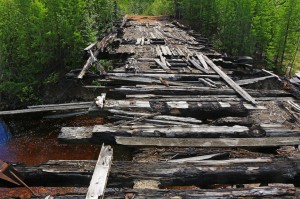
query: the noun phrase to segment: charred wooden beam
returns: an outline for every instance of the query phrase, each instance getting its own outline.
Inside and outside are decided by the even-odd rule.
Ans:
[[[277,158],[273,159],[267,158],[259,158],[257,159],[239,159],[227,161],[217,161],[211,160],[188,163],[173,163],[163,162],[159,163],[139,162],[114,162],[111,170],[108,187],[115,187],[132,188],[134,181],[141,180],[153,180],[158,181],[161,188],[172,186],[185,186],[194,185],[199,186],[203,185],[206,186],[214,184],[238,184],[261,183],[289,183],[296,184],[300,182],[299,174],[300,172],[300,162],[299,158]],[[52,186],[65,185],[74,186],[88,186],[94,167],[96,161],[50,161],[46,163],[38,166],[31,166],[19,165],[15,167],[17,171],[21,173],[24,177],[29,186]],[[5,186],[1,180],[0,185]]]

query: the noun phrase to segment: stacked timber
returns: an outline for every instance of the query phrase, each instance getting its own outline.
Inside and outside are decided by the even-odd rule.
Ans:
[[[95,96],[95,100],[84,104],[70,105],[30,107],[36,111],[47,111],[77,108],[99,117],[106,117],[109,122],[103,125],[72,127],[63,127],[57,139],[61,142],[71,144],[109,144],[120,145],[132,153],[132,160],[119,161],[115,158],[112,163],[112,151],[107,149],[100,153],[98,161],[66,161],[62,160],[52,161],[36,166],[16,165],[15,169],[24,175],[27,183],[31,186],[76,186],[82,188],[75,193],[53,198],[85,198],[89,186],[95,196],[109,198],[238,198],[244,197],[249,198],[265,197],[270,198],[296,198],[299,194],[300,172],[300,103],[290,90],[283,89],[281,78],[268,71],[255,69],[251,57],[232,58],[224,56],[212,49],[207,39],[201,35],[193,32],[187,32],[186,27],[177,22],[159,21],[138,21],[126,16],[116,31],[110,32],[101,40],[90,45],[86,48],[89,58],[80,73],[75,76],[79,79],[84,78],[90,67],[94,65],[98,67],[97,81],[101,86],[89,85],[86,89],[95,89],[99,96]],[[113,68],[105,72],[98,59],[112,60]],[[104,171],[105,175],[99,176],[98,170]],[[1,181],[1,186],[9,186]]]

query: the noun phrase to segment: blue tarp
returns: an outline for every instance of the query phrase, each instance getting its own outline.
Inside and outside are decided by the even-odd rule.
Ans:
[[[0,119],[0,144],[4,144],[8,142],[11,138],[11,134],[7,126],[4,121]]]

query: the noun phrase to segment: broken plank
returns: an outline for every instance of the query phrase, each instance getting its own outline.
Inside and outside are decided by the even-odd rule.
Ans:
[[[213,147],[268,147],[287,146],[300,145],[300,137],[282,137],[260,138],[232,138],[224,139],[220,138],[210,139],[206,139],[172,138],[154,138],[132,137],[118,137],[117,135],[116,140],[117,144],[129,146],[153,146],[172,147],[176,146],[177,147],[198,147],[202,148]]]
[[[155,59],[155,62],[162,68],[166,71],[169,72],[167,71],[171,71],[171,70],[168,66],[158,59]]]
[[[163,55],[167,56],[168,54],[167,50],[166,50],[165,46],[161,45],[163,46],[160,46],[161,50]]]
[[[196,53],[196,55],[203,67],[207,70],[209,70],[209,68],[202,55],[202,53]]]
[[[240,86],[252,84],[257,83],[261,81],[268,80],[274,78],[274,76],[264,76],[266,77],[261,77],[249,79],[244,79],[236,81],[236,84],[240,85]]]
[[[196,61],[190,58],[188,58],[188,60],[191,64],[192,63],[193,66],[199,70],[207,74],[209,74],[209,71],[200,66]]]
[[[110,94],[115,93],[127,95],[134,94],[145,94],[166,95],[219,95],[233,95],[237,93],[234,90],[230,89],[222,89],[203,87],[155,87],[151,86],[153,87],[148,86],[150,87],[143,87],[139,88],[135,87],[126,87],[116,88],[112,90],[111,90]],[[285,91],[279,90],[255,90],[247,89],[246,91],[252,95],[256,97],[290,97],[293,96],[289,93]]]
[[[203,55],[204,60],[211,66],[214,71],[222,77],[225,82],[226,82],[238,93],[247,101],[255,105],[256,105],[256,101],[244,90],[238,85],[227,75],[217,66],[210,60],[207,56]]]
[[[191,117],[181,117],[165,115],[156,115],[158,116],[154,116],[153,119],[164,120],[170,121],[183,122],[193,124],[202,124],[202,121]],[[124,115],[129,116],[142,116],[149,115],[149,113],[133,112],[126,111],[113,109],[109,109],[108,111],[114,114]]]
[[[90,183],[86,197],[86,199],[97,199],[104,198],[104,195],[107,182],[112,162],[113,150],[110,146],[105,146],[103,144],[95,167],[95,169]]]

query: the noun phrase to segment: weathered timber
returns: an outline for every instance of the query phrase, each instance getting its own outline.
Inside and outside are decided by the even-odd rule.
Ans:
[[[133,137],[115,137],[117,144],[125,145],[130,146],[160,146],[167,147],[171,146],[184,147],[239,147],[272,147],[283,146],[300,145],[300,137],[282,137],[260,138],[232,138],[224,139],[220,138],[210,139],[206,139],[172,138],[155,138]]]
[[[199,199],[199,198],[206,199],[234,198],[246,198],[269,197],[274,199],[278,197],[278,199],[283,197],[287,199],[293,199],[298,196],[299,191],[296,191],[296,188],[292,187],[283,187],[277,186],[279,187],[265,187],[249,188],[241,189],[243,188],[233,189],[206,189],[184,190],[164,189],[165,190],[144,189],[126,190],[122,193],[129,198],[133,199],[145,199],[143,198],[152,199],[168,199],[172,198]],[[107,199],[119,199],[116,195],[112,195],[106,194],[108,195]]]
[[[105,146],[103,145],[100,152],[91,181],[88,190],[86,197],[86,199],[97,199],[104,198],[104,195],[107,182],[109,173],[111,168],[112,159],[113,153],[113,149],[109,146]]]
[[[219,89],[203,87],[195,87],[191,88],[183,87],[145,87],[141,88],[133,87],[122,87],[120,88],[116,88],[111,91],[110,94],[121,94],[125,95],[134,94],[145,94],[166,95],[233,95],[237,93],[234,90],[230,89]],[[292,97],[292,94],[289,93],[281,90],[254,90],[246,89],[246,91],[250,94],[255,97]]]
[[[124,77],[109,76],[108,78],[111,80],[114,80],[114,83],[118,83],[120,81],[125,82],[136,83],[140,83],[157,84],[161,84],[161,81],[159,79],[150,77],[130,76]],[[181,86],[194,86],[191,84],[185,83],[173,81],[168,81],[169,86],[170,85]]]
[[[165,64],[165,63],[158,59],[155,59],[155,62],[162,68],[166,71],[168,72],[172,70]]]
[[[299,188],[296,188],[292,185],[288,185],[284,186],[281,184],[275,184],[271,186],[258,187],[250,188],[236,188],[214,189],[195,189],[191,190],[167,189],[131,189],[109,188],[105,191],[105,199],[123,199],[125,196],[129,199],[142,199],[146,198],[153,199],[164,199],[177,198],[196,199],[200,198],[207,199],[234,198],[240,198],[245,197],[249,199],[252,198],[262,197],[266,198],[266,197],[274,199],[280,199],[284,197],[286,199],[294,199],[298,196],[300,192]],[[54,194],[58,191],[56,187],[46,187],[48,188],[33,187],[33,189],[40,193],[39,199],[51,199],[49,198],[44,198],[50,193],[56,195],[52,199],[85,199],[86,187],[78,187],[74,188],[66,187],[61,187],[62,193]],[[23,194],[24,189],[20,188],[1,188],[1,192],[8,198],[18,198],[22,192]]]
[[[169,186],[207,185],[218,184],[238,184],[261,183],[292,183],[297,184],[300,180],[299,176],[300,170],[300,158],[277,158],[273,159],[267,158],[259,158],[257,159],[244,159],[232,161],[227,160],[223,161],[206,160],[192,163],[174,163],[164,162],[158,163],[126,162],[113,162],[107,187],[116,187],[131,188],[134,182],[138,180],[154,180],[159,182],[161,188]],[[79,186],[88,185],[95,165],[95,161],[50,161],[38,166],[29,166],[19,165],[15,166],[16,170],[22,174],[29,186],[59,185],[64,186]],[[1,186],[7,185],[1,181]]]
[[[175,99],[173,95],[164,95],[144,94],[134,94],[132,95],[126,95],[127,100],[128,99],[155,99],[159,99],[159,101],[178,101],[179,99],[187,101],[200,101],[198,102],[204,101],[208,101],[206,102],[213,101],[219,101],[217,100],[224,101],[244,101],[244,99],[239,96],[233,95],[212,95],[214,96],[206,95],[177,95]],[[277,98],[271,97],[257,97],[257,101],[259,102],[272,101],[275,99],[278,101],[283,101],[294,100],[294,98],[290,97],[275,97]]]
[[[175,121],[170,120],[154,119],[145,119],[144,118],[143,123],[149,123],[157,125],[190,125],[190,123]],[[120,115],[114,115],[112,116],[108,116],[109,119],[116,120],[122,120],[120,121],[114,122],[114,124],[118,125],[125,121],[131,121],[135,119],[136,118],[128,116]]]
[[[68,143],[93,143],[97,144],[108,143],[115,143],[115,136],[132,137],[150,137],[173,138],[250,138],[265,137],[269,138],[274,137],[280,138],[281,137],[300,138],[300,132],[287,129],[281,127],[277,128],[275,127],[271,128],[261,127],[250,127],[234,125],[236,126],[218,126],[198,125],[187,123],[172,121],[149,119],[145,119],[145,122],[149,122],[154,124],[149,124],[128,126],[113,126],[109,124],[107,125],[98,125],[94,127],[63,127],[58,137],[60,141]],[[126,115],[117,117],[115,118],[123,119],[127,119]],[[232,143],[237,143],[237,141],[233,139]],[[211,141],[215,144],[214,140]],[[158,124],[164,124],[163,126]]]
[[[250,110],[255,109],[259,109],[264,108],[259,106],[254,108],[252,105],[238,102],[233,102],[225,104],[220,102],[199,102],[177,101],[172,101],[166,102],[154,100],[148,101],[141,101],[119,100],[108,100],[105,104],[103,109],[93,109],[93,112],[106,115],[106,111],[103,112],[103,110],[115,109],[124,110],[139,111],[143,111],[160,112],[161,114],[168,115],[184,117],[193,117],[199,119],[216,118],[230,116],[246,116]]]
[[[202,78],[199,78],[199,82],[203,83],[204,85],[214,88],[218,87],[216,85],[211,83],[212,82],[209,82],[206,80]]]
[[[212,122],[213,125],[221,126],[226,125],[238,125],[236,124],[247,126],[252,126],[254,124],[254,120],[248,117],[226,117],[224,118],[220,118]]]
[[[89,126],[85,127],[63,127],[61,128],[61,132],[58,136],[58,140],[65,143],[66,143],[85,144],[90,143],[94,140],[92,140],[93,132],[93,126]]]
[[[207,75],[203,74],[169,74],[158,72],[160,73],[155,73],[155,71],[154,69],[151,73],[147,73],[147,71],[141,71],[144,73],[140,74],[134,74],[120,73],[116,73],[114,70],[114,73],[110,73],[106,74],[109,76],[126,77],[130,76],[147,77],[154,77],[158,78],[161,77],[165,79],[176,81],[198,81],[198,78],[208,78],[216,80],[220,80],[220,76],[216,75],[208,74]],[[161,70],[160,68],[159,70]]]
[[[267,80],[274,78],[274,76],[264,76],[266,77],[262,77],[250,79],[245,79],[236,81],[236,84],[241,85],[239,86],[244,86],[245,85],[257,83],[262,81]]]
[[[86,103],[80,104],[80,103],[77,105],[72,103],[72,105],[65,104],[65,105],[63,104],[55,106],[56,105],[51,105],[47,106],[47,105],[34,108],[24,109],[19,110],[3,111],[0,112],[0,116],[14,115],[19,114],[36,113],[47,112],[58,111],[62,111],[81,110],[88,110],[92,103],[91,101],[90,103]]]
[[[194,60],[190,58],[187,60],[191,63],[192,63],[193,66],[199,70],[207,74],[209,74],[209,71],[202,67]]]
[[[255,105],[256,103],[254,99],[244,90],[238,85],[227,75],[217,66],[210,60],[207,56],[203,55],[204,60],[211,66],[214,71],[220,75],[223,79],[225,81],[238,93],[246,100],[249,102],[250,102]]]
[[[202,121],[191,117],[180,117],[165,115],[156,115],[158,116],[154,116],[153,119],[162,120],[172,121],[179,122],[183,122],[193,124],[202,124]],[[149,113],[138,112],[122,111],[124,110],[109,109],[108,111],[113,114],[123,115],[128,116],[137,116],[139,117],[149,115]]]
[[[209,70],[209,68],[203,57],[202,53],[196,53],[196,56],[199,60],[203,67],[207,70]]]

